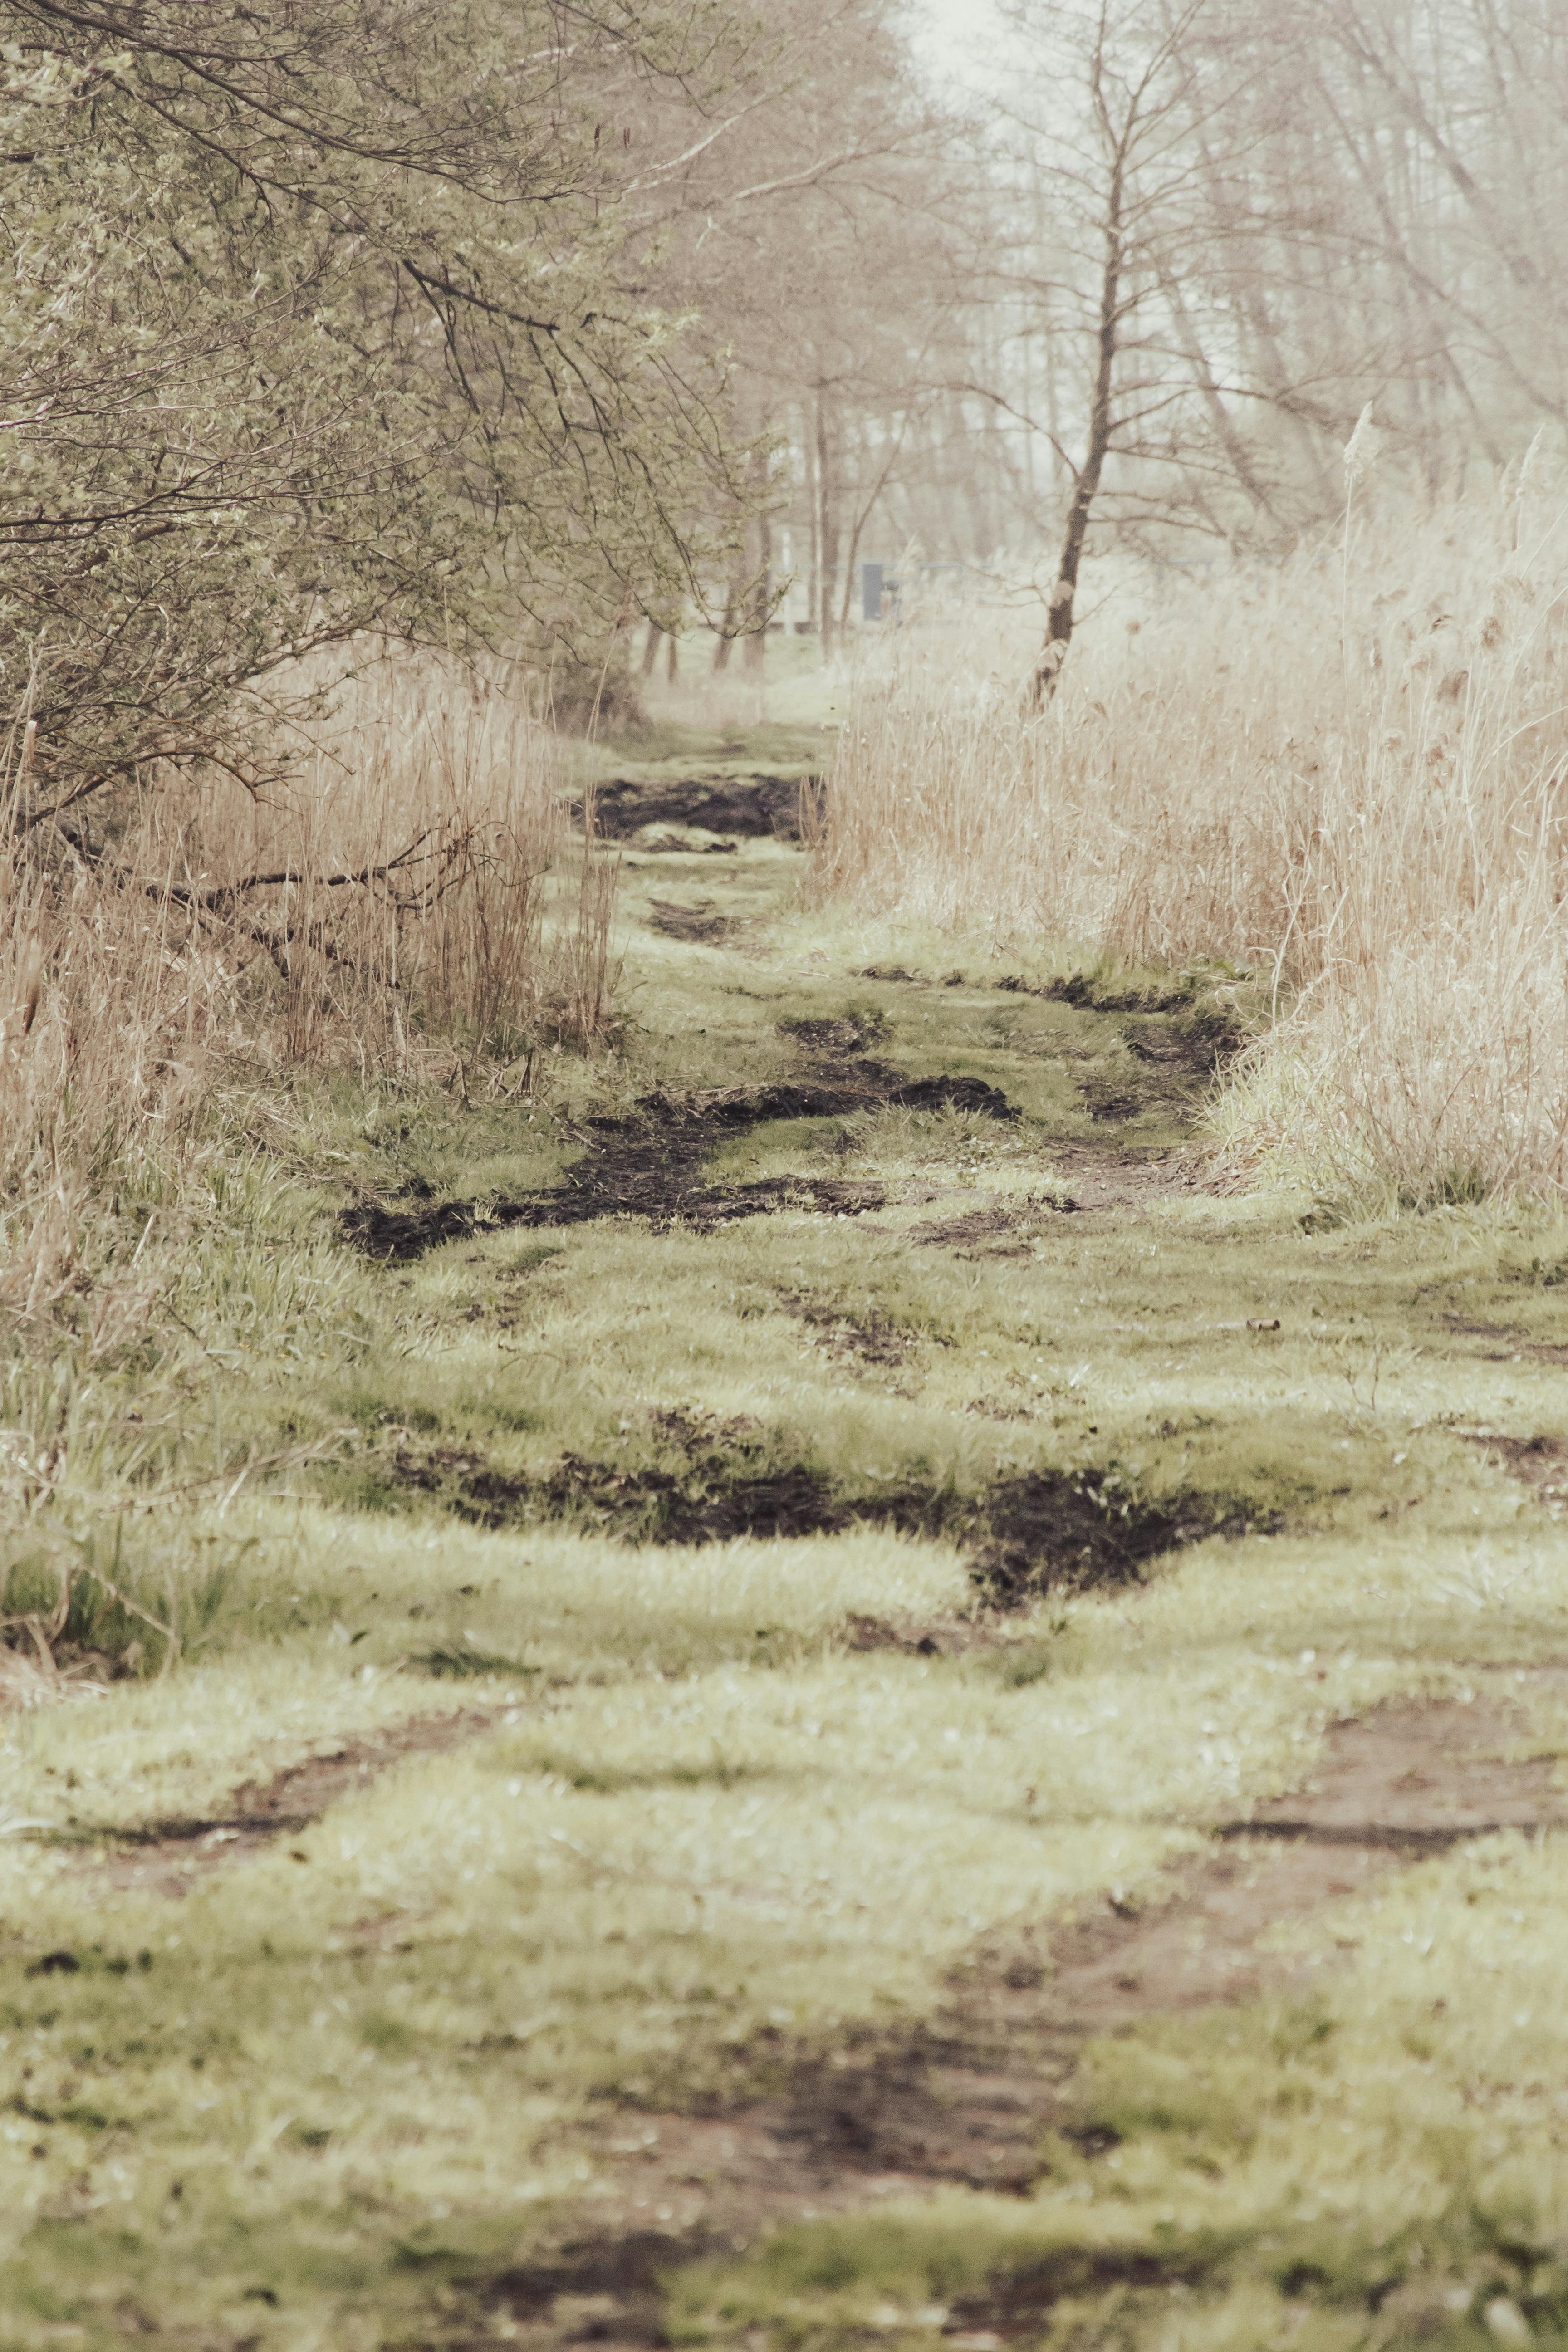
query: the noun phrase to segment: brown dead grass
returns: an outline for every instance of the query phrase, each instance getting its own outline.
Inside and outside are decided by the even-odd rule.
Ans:
[[[1420,1200],[1568,1187],[1568,602],[1562,588],[1563,499],[1537,472],[1489,496],[1417,518],[1363,484],[1340,547],[1305,551],[1287,566],[1134,592],[1083,635],[1053,704],[1036,720],[1019,711],[1014,658],[991,670],[994,646],[910,644],[863,673],[828,773],[812,866],[815,890],[869,910],[1176,965],[1216,958],[1262,982],[1279,1021],[1232,1086],[1227,1140],[1242,1165],[1265,1153],[1305,1158],[1343,1181],[1378,1181]]]
[[[0,757],[0,1310],[30,1327],[77,1281],[90,1202],[108,1187],[158,1190],[194,1146],[215,1078],[227,1068],[344,1067],[396,1079],[420,1076],[437,1037],[513,1054],[539,1039],[591,1042],[610,1021],[616,976],[611,940],[618,857],[572,836],[555,743],[508,686],[437,661],[403,658],[337,684],[316,730],[273,786],[252,794],[225,777],[167,779],[41,823],[31,793],[31,734],[24,711]],[[124,1286],[99,1295],[95,1316],[124,1307]]]

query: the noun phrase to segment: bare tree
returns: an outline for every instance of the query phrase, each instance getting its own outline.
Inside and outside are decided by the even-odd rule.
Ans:
[[[738,636],[754,662],[784,580],[777,573],[776,524],[809,552],[809,610],[825,648],[831,651],[850,606],[853,562],[889,492],[922,469],[921,425],[944,395],[931,357],[941,332],[957,333],[965,190],[947,164],[949,122],[918,86],[894,0],[783,0],[768,13],[768,41],[713,119],[700,125],[661,89],[646,135],[658,154],[637,175],[634,200],[650,291],[701,309],[705,333],[722,338],[731,358],[734,416],[753,452],[743,503],[732,512],[738,556],[710,607],[719,623],[718,667]]]

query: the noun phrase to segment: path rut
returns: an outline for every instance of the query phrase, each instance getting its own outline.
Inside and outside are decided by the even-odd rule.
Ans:
[[[681,2263],[739,2251],[784,2223],[954,2184],[1021,2196],[1041,2177],[1043,2136],[1075,2124],[1071,2080],[1085,2042],[1160,2015],[1192,2013],[1247,2000],[1270,1986],[1310,1985],[1321,1962],[1269,1950],[1272,1931],[1306,1922],[1419,1857],[1502,1830],[1535,1836],[1568,1822],[1568,1801],[1551,1758],[1508,1759],[1519,1726],[1508,1696],[1482,1691],[1468,1698],[1393,1705],[1328,1728],[1311,1776],[1296,1793],[1215,1828],[1211,1846],[1154,1886],[1098,1903],[1056,1930],[984,1947],[950,1979],[946,1999],[929,2022],[901,2033],[860,2030],[831,2053],[797,2061],[778,2095],[716,2116],[623,2111],[601,2137],[600,2227],[489,2283],[486,2308],[542,2343],[661,2344],[660,2280]],[[1038,2326],[1041,2299],[1016,2279],[950,2314],[948,2336],[984,2329],[1004,2339]],[[1531,1671],[1531,1682],[1568,1687],[1566,1667]],[[1114,2143],[1079,2142],[1091,2157]]]

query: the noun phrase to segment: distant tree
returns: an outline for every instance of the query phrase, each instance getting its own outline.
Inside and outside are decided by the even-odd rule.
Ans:
[[[1205,51],[1194,38],[1208,0],[1172,6],[1167,0],[1016,0],[1004,11],[1034,69],[1028,92],[1007,110],[1022,142],[1020,182],[1035,203],[1004,244],[1003,278],[1039,305],[1045,336],[1074,381],[1067,402],[1054,378],[1052,419],[1026,418],[1029,429],[1047,433],[1066,486],[1065,510],[1041,652],[1027,693],[1037,710],[1053,693],[1074,633],[1080,572],[1092,520],[1109,494],[1122,523],[1192,511],[1194,468],[1212,457],[1258,502],[1268,499],[1251,466],[1205,333],[1206,247],[1194,234],[1200,210],[1205,137],[1224,136],[1236,79],[1225,52]]]
[[[807,573],[809,610],[827,646],[847,617],[856,554],[881,499],[924,464],[921,425],[944,396],[934,353],[961,308],[969,200],[951,164],[951,124],[917,79],[897,0],[777,0],[766,12],[766,34],[707,117],[697,117],[671,82],[649,92],[647,160],[634,175],[628,198],[649,294],[665,307],[689,302],[730,353],[737,436],[753,445],[744,497],[732,509],[737,560],[718,598],[721,633],[714,659],[724,667],[732,636],[756,648],[773,606],[763,578],[780,586],[777,523],[791,529],[795,570]]]

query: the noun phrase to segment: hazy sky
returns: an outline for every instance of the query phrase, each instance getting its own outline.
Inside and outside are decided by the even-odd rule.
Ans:
[[[980,73],[994,58],[998,28],[992,0],[918,0],[913,12],[918,27],[917,41],[941,68],[968,76]]]

